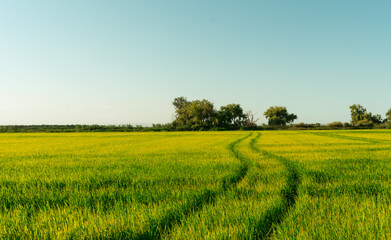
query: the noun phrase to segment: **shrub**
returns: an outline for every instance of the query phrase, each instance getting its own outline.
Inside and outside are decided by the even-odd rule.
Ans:
[[[329,127],[334,128],[342,128],[343,127],[343,123],[338,121],[333,122],[326,125]]]
[[[347,122],[345,122],[344,124],[343,122],[343,127],[346,128],[350,128],[351,126],[351,124]]]
[[[304,128],[306,129],[311,128],[315,128],[318,126],[315,124],[307,124],[302,122],[300,123],[291,125],[295,128]]]
[[[355,123],[354,126],[354,127],[361,128],[372,128],[373,126],[373,122],[366,119],[362,120],[361,120]]]

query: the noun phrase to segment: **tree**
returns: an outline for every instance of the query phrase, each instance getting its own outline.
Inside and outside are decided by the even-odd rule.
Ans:
[[[173,102],[173,104],[176,110],[177,111],[184,108],[185,107],[189,104],[192,103],[188,101],[187,98],[182,96],[182,97],[175,98]]]
[[[358,104],[354,104],[349,107],[351,111],[351,120],[352,124],[354,124],[362,120],[366,119],[367,111],[364,107]]]
[[[241,104],[229,104],[221,107],[220,110],[217,115],[217,125],[228,129],[234,128],[238,128],[245,125],[246,121],[246,116],[243,112],[243,110],[240,105]]]
[[[371,121],[375,124],[378,124],[383,123],[383,119],[382,119],[381,115],[377,114],[375,115],[371,115],[373,114],[369,113],[369,117],[370,121]]]
[[[374,124],[379,124],[383,122],[382,117],[378,114],[374,115],[370,112],[368,113],[366,109],[362,106],[358,104],[355,104],[350,106],[351,114],[351,121],[353,125],[357,125],[359,123],[360,126],[371,126]]]
[[[387,121],[391,121],[391,107],[386,114],[386,117],[388,117],[384,120]]]
[[[195,130],[210,128],[212,125],[213,119],[215,115],[215,111],[214,106],[212,103],[207,100],[203,99],[204,100],[196,100],[192,102],[185,108],[187,116],[189,116],[190,122],[190,127]]]
[[[254,113],[251,112],[253,111],[247,111],[245,115],[246,115],[246,125],[245,123],[246,128],[252,129],[250,128],[256,128],[257,126],[256,122],[260,119],[258,118],[256,118]]]
[[[297,115],[293,114],[289,114],[286,108],[287,107],[275,106],[274,107],[270,107],[267,111],[264,112],[264,114],[268,121],[268,124],[274,126],[284,126],[288,123],[290,123],[297,119]]]
[[[175,119],[173,124],[176,126],[179,126],[183,128],[190,127],[189,124],[190,116],[188,116],[186,109],[186,107],[192,102],[189,102],[186,98],[182,96],[182,97],[175,98],[173,102],[172,102],[174,106],[175,110]]]
[[[176,115],[176,119],[175,119],[173,124],[181,129],[194,130],[209,128],[212,126],[213,119],[215,115],[215,112],[213,104],[207,100],[203,99],[203,100],[188,101],[185,97],[179,97],[174,99],[173,104],[175,108]]]

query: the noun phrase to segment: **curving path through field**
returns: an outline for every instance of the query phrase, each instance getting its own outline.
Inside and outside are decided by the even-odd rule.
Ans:
[[[131,239],[161,239],[163,235],[169,233],[172,228],[180,223],[189,216],[201,210],[205,205],[213,203],[218,195],[222,194],[230,189],[235,188],[238,183],[246,176],[249,166],[249,160],[244,157],[236,148],[236,145],[253,135],[252,131],[251,133],[230,143],[227,148],[234,154],[235,158],[239,160],[241,164],[239,168],[234,173],[223,178],[221,184],[221,189],[217,190],[204,189],[199,193],[192,196],[185,200],[184,203],[173,209],[168,210],[164,215],[153,218],[150,219],[145,229],[141,232],[132,234]]]
[[[219,189],[215,190],[205,189],[185,200],[183,204],[179,205],[175,208],[168,210],[164,215],[158,216],[149,220],[145,228],[139,233],[132,234],[131,239],[160,239],[168,234],[174,226],[178,225],[187,218],[199,211],[209,204],[213,204],[218,196],[223,194],[231,189],[233,189],[245,178],[249,168],[254,166],[249,158],[246,157],[236,148],[239,143],[253,136],[252,132],[247,135],[232,142],[227,147],[240,162],[240,167],[231,174],[223,178]],[[253,151],[266,159],[270,159],[278,161],[288,170],[288,174],[285,187],[282,191],[282,201],[266,211],[266,214],[257,221],[256,226],[250,236],[255,239],[267,239],[271,238],[274,229],[284,220],[291,208],[295,205],[298,194],[298,190],[302,177],[298,167],[294,162],[286,158],[274,154],[265,150],[260,149],[257,144],[262,134],[259,133],[250,140],[249,147]]]
[[[285,187],[282,192],[283,196],[283,201],[279,204],[274,207],[270,208],[264,216],[264,217],[259,220],[253,234],[254,239],[267,239],[271,238],[273,231],[277,225],[281,223],[285,218],[290,210],[295,205],[298,194],[298,189],[301,182],[302,176],[296,163],[288,159],[281,156],[275,155],[270,152],[261,149],[256,145],[261,135],[259,132],[256,137],[251,140],[250,145],[251,149],[259,154],[263,157],[268,159],[272,159],[276,160],[280,162],[285,166],[288,171],[287,182]]]
[[[355,141],[359,141],[367,143],[376,144],[380,144],[384,143],[389,144],[391,141],[391,140],[381,139],[366,138],[362,137],[352,136],[348,136],[340,134],[329,132],[312,132],[311,134],[325,137],[329,137],[334,138],[343,139]]]

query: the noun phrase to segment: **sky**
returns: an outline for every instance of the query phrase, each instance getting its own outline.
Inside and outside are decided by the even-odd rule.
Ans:
[[[209,99],[216,107],[239,102],[245,111],[250,110],[260,119],[258,123],[266,123],[263,113],[269,106],[286,106],[289,112],[299,115],[296,122],[314,123],[345,122],[350,120],[350,104],[361,104],[371,113],[384,115],[391,106],[391,1],[332,0],[328,1],[298,0],[273,1],[269,0],[257,1],[200,0],[188,1],[159,0],[107,1],[98,0],[36,1],[2,1],[0,9],[0,125],[41,124],[146,124],[172,122],[174,114],[173,99],[184,95],[188,100]]]

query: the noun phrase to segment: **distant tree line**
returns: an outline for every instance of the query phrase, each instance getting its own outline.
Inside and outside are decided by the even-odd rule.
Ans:
[[[375,115],[370,112],[366,112],[368,111],[362,106],[358,104],[355,104],[350,106],[351,114],[351,122],[352,126],[361,127],[373,127],[374,125],[378,125],[383,123],[387,123],[391,118],[391,110],[390,108],[386,114],[386,118],[382,119],[381,115],[377,114]]]
[[[0,132],[54,132],[52,133],[59,132],[133,132],[156,131],[172,131],[176,130],[172,127],[172,124],[152,124],[152,126],[148,126],[136,125],[134,126],[129,124],[123,125],[102,125],[94,124],[92,125],[6,125],[0,126]]]
[[[179,97],[174,99],[173,104],[175,108],[175,119],[173,123],[173,127],[179,130],[227,130],[250,129],[261,129],[256,123],[258,120],[251,111],[244,112],[240,104],[236,104],[234,103],[222,106],[217,111],[214,107],[213,103],[205,99],[201,100],[188,101],[185,97]],[[297,119],[297,115],[288,113],[286,107],[273,106],[269,108],[264,114],[267,119],[270,126],[277,127],[283,127],[287,124],[292,122]]]
[[[172,125],[179,130],[197,130],[220,129],[234,130],[245,127],[247,122],[247,117],[242,108],[239,104],[230,104],[223,106],[218,110],[215,109],[213,103],[205,99],[201,100],[188,101],[185,97],[179,97],[174,99],[173,104],[175,108],[175,119]]]
[[[217,110],[212,102],[205,99],[189,101],[184,97],[177,97],[172,103],[175,109],[175,119],[172,123],[162,124],[153,124],[152,126],[130,125],[31,125],[14,125],[0,126],[0,132],[131,132],[154,131],[191,131],[214,130],[269,130],[288,129],[292,130],[309,129],[316,129],[320,130],[327,129],[352,129],[391,128],[391,107],[387,112],[384,119],[378,114],[373,114],[367,111],[363,106],[356,104],[349,106],[351,115],[351,121],[343,123],[338,121],[323,125],[319,123],[302,123],[292,124],[298,118],[296,114],[289,113],[285,107],[281,106],[273,106],[268,108],[263,114],[267,120],[268,124],[257,125],[258,118],[250,111],[244,112],[240,104],[233,103],[221,107]]]
[[[367,112],[366,108],[359,104],[354,104],[350,106],[349,105],[351,117],[351,121],[343,123],[338,121],[330,123],[325,125],[315,124],[306,124],[302,123],[296,124],[291,126],[291,128],[296,129],[309,129],[313,128],[318,129],[370,129],[374,128],[379,129],[391,129],[391,108],[387,111],[386,116],[387,117],[383,119],[380,114],[372,114],[371,112]]]

